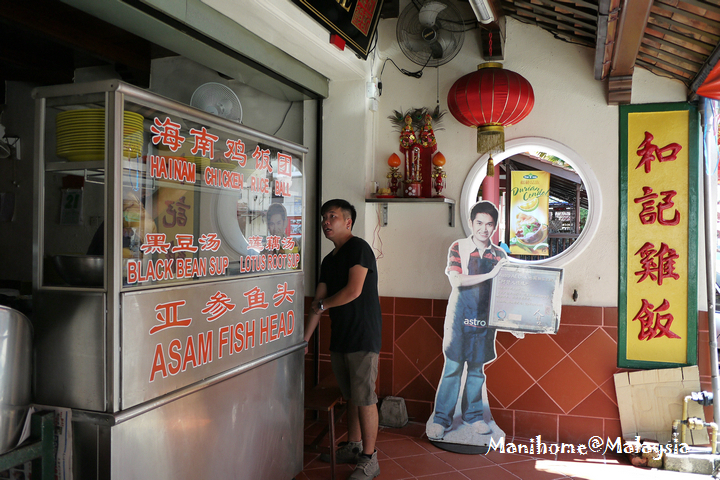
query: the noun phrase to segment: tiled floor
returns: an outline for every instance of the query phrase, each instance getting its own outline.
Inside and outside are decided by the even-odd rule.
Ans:
[[[377,480],[421,479],[426,480],[476,480],[480,479],[495,480],[549,480],[560,479],[605,480],[665,479],[670,480],[703,480],[711,476],[639,468],[630,466],[626,458],[613,456],[605,458],[601,455],[532,455],[503,453],[492,451],[485,455],[465,455],[448,452],[432,445],[424,435],[425,424],[410,423],[401,429],[381,427],[378,438],[377,447],[381,473]],[[330,480],[330,464],[320,462],[317,454],[305,454],[304,469],[295,480]],[[306,442],[315,437],[322,427],[321,422],[306,422]],[[337,480],[345,480],[353,470],[351,465],[337,465]],[[346,436],[342,425],[337,425],[338,435]],[[528,443],[519,440],[514,443]]]

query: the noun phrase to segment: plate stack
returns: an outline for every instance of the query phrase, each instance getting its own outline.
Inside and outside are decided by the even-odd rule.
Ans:
[[[105,143],[105,109],[84,109],[82,110],[70,110],[59,113],[56,118],[56,133],[57,137],[56,154],[71,161],[96,161],[104,159]],[[137,113],[125,111],[123,117],[123,156],[126,158],[137,155],[142,155],[143,137],[143,116]]]

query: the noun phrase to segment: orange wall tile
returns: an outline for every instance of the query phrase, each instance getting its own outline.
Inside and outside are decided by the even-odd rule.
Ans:
[[[529,438],[541,434],[544,441],[581,443],[596,435],[613,438],[621,434],[613,377],[616,372],[618,311],[616,307],[587,307],[563,304],[561,328],[557,335],[529,335],[520,340],[505,332],[498,332],[496,347],[498,358],[486,366],[487,386],[494,419],[509,437]],[[411,421],[426,422],[432,412],[434,397],[444,360],[441,342],[447,300],[381,297],[383,316],[383,342],[378,379],[379,396],[403,396]],[[331,374],[329,362],[329,318],[324,315],[320,327],[320,378]],[[701,362],[708,363],[707,346],[707,316],[701,311],[698,348]],[[700,367],[703,380],[709,380],[708,366]],[[306,376],[311,372],[310,364],[306,363]]]

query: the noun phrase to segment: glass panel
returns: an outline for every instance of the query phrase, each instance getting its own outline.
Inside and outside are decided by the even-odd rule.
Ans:
[[[499,206],[499,224],[494,241],[508,252],[513,251],[511,257],[516,261],[547,265],[560,266],[578,257],[588,245],[598,228],[601,211],[602,200],[598,182],[590,166],[576,152],[555,141],[537,137],[527,137],[508,141],[505,145],[505,151],[494,155],[495,176],[487,177],[487,157],[479,158],[466,178],[463,187],[460,204],[460,214],[465,232],[470,235],[469,214],[472,207],[479,199],[489,200]],[[549,183],[540,185],[539,178],[549,176]],[[532,196],[538,196],[541,191],[544,198],[535,202]]]
[[[48,102],[44,132],[44,158],[46,165],[44,184],[43,229],[44,262],[41,266],[44,286],[103,287],[105,262],[103,237],[106,193],[103,169],[105,153],[105,94],[92,94],[84,97],[81,104],[76,96]]]
[[[163,284],[247,275],[268,274],[299,270],[302,245],[302,210],[304,189],[302,157],[275,144],[226,128],[200,123],[191,118],[127,101],[124,109],[140,113],[144,119],[142,151],[123,162],[123,238],[124,284],[130,286]]]

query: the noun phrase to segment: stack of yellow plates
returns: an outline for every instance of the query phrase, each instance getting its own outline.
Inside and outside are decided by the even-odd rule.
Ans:
[[[84,109],[82,110],[70,110],[59,113],[56,118],[57,136],[56,154],[71,161],[95,161],[104,159],[105,139],[105,109]],[[125,111],[123,118],[123,155],[127,157],[142,155],[143,137],[143,116],[137,113]]]

